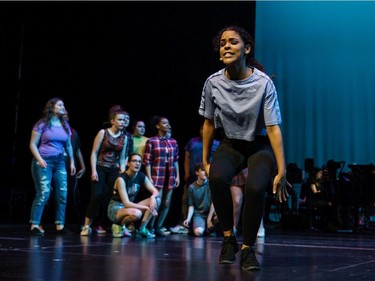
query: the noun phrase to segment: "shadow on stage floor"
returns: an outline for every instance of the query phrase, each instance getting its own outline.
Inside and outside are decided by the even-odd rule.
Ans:
[[[239,265],[239,254],[237,254],[237,263],[230,265],[218,265],[218,257],[220,252],[222,237],[194,237],[184,234],[175,234],[165,237],[153,239],[133,238],[112,238],[110,234],[102,236],[81,237],[77,231],[72,235],[59,236],[53,230],[52,226],[46,228],[46,234],[42,237],[33,237],[29,235],[28,225],[0,225],[0,281],[25,280],[31,281],[42,280],[98,280],[125,281],[129,280],[152,281],[174,281],[185,280],[194,281],[229,280],[263,280],[267,281],[282,280],[288,281],[301,280],[332,280],[336,281],[375,280],[375,232],[349,233],[329,233],[306,231],[284,231],[278,228],[266,228],[266,238],[258,238],[256,247],[264,254],[259,257],[262,267],[260,271],[252,272],[242,272]],[[242,236],[237,239],[242,243]]]

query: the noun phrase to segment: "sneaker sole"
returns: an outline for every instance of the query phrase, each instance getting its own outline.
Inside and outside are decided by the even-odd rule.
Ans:
[[[236,262],[236,259],[232,260],[221,260],[220,259],[219,264],[232,264]]]
[[[241,266],[241,269],[245,271],[251,271],[260,270],[260,266],[251,266],[247,267]]]

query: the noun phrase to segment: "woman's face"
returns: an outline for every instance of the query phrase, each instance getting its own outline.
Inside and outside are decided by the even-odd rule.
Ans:
[[[61,114],[61,116],[65,114],[65,109],[63,101],[59,100],[61,101],[59,101],[54,105],[54,109],[53,112],[55,116],[60,116]]]
[[[220,60],[226,65],[230,65],[235,63],[239,63],[246,59],[246,55],[250,53],[250,46],[245,46],[243,41],[237,32],[229,30],[230,31],[224,31],[221,37],[220,42]]]
[[[162,133],[164,135],[168,133],[169,131],[170,133],[171,127],[168,119],[164,118],[163,117],[159,123],[158,122],[157,128],[161,134]]]
[[[127,114],[125,114],[124,117],[125,117],[125,121],[124,125],[126,129],[129,125],[130,123],[130,116]]]
[[[128,165],[130,170],[134,172],[138,172],[140,169],[142,164],[142,160],[140,156],[138,155],[134,155],[131,160],[128,161]]]
[[[134,129],[134,135],[140,137],[140,136],[144,136],[145,132],[145,123],[142,121],[138,121],[136,124],[135,128]]]
[[[122,114],[117,114],[115,118],[111,120],[111,124],[117,129],[119,130],[123,130],[123,129],[127,127],[125,127],[126,121],[126,117],[127,119],[128,115]]]

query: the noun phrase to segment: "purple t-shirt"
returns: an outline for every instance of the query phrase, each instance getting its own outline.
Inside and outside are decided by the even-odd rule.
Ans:
[[[69,133],[66,132],[63,126],[55,126],[51,125],[50,127],[46,126],[44,122],[38,122],[34,125],[33,130],[41,134],[41,137],[39,145],[39,152],[42,157],[47,157],[56,156],[63,153],[67,142],[71,134],[70,131],[69,125],[67,122],[66,125]]]

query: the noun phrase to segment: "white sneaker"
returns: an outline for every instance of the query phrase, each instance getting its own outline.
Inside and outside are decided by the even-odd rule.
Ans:
[[[264,228],[259,228],[258,230],[257,237],[262,238],[266,237],[265,236],[265,228],[263,227]]]
[[[177,225],[173,227],[170,227],[169,229],[170,231],[175,234],[183,234],[188,233],[188,229],[181,225]]]
[[[80,236],[90,236],[92,234],[92,230],[90,226],[84,226],[81,231],[80,234]]]
[[[123,226],[123,236],[127,237],[131,237],[132,236],[132,232],[124,225]]]

